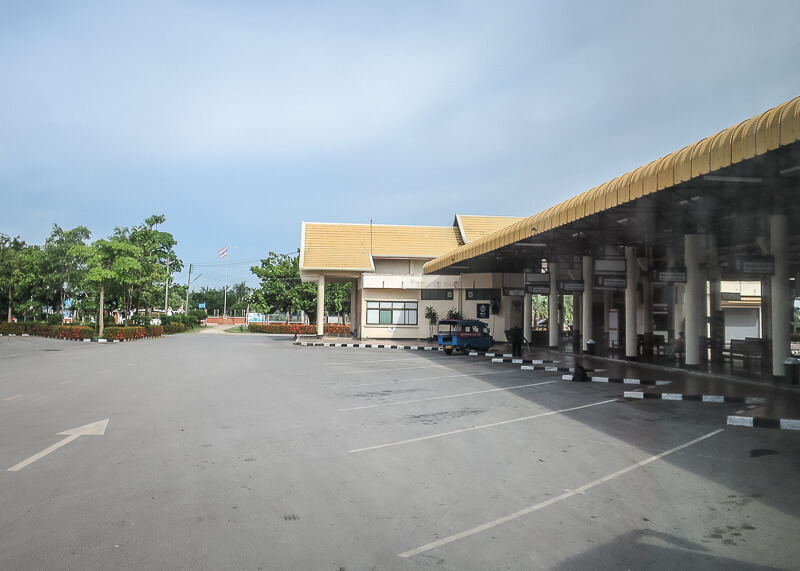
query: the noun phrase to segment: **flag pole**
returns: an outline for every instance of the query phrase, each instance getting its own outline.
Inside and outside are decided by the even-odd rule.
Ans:
[[[227,314],[227,292],[228,286],[227,282],[228,278],[228,263],[227,256],[226,254],[225,263],[226,261],[225,283],[224,298],[224,302],[223,316],[224,318]]]
[[[225,317],[227,312],[227,290],[228,286],[227,282],[228,278],[228,262],[227,258],[228,252],[228,247],[227,245],[217,253],[221,258],[225,258],[226,267],[225,270],[225,281],[224,298],[223,317]]]

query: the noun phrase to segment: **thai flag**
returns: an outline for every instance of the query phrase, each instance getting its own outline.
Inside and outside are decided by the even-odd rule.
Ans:
[[[218,252],[220,258],[223,258],[227,256],[228,254],[228,246],[226,246]]]

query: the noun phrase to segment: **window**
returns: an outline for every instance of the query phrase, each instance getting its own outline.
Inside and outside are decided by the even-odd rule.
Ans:
[[[367,325],[418,325],[418,302],[376,301],[367,301]]]

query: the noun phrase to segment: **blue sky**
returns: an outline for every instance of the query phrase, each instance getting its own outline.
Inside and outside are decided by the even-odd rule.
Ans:
[[[449,225],[455,213],[529,216],[628,171],[800,95],[800,3],[795,0],[550,1],[451,2],[423,1],[392,2],[144,1],[0,1],[0,231],[41,245],[55,222],[64,228],[87,225],[94,240],[110,235],[115,226],[135,226],[152,214],[164,214],[184,264],[218,264],[217,251],[228,244],[229,280],[257,285],[248,266],[271,251],[286,253],[299,248],[301,221]],[[226,268],[206,265],[194,286],[222,287]],[[185,284],[186,271],[174,278]]]

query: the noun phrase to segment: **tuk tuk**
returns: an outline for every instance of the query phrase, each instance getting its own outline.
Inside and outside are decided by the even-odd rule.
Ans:
[[[477,320],[460,320],[444,319],[438,323],[438,344],[447,355],[452,354],[454,349],[467,354],[471,350],[488,350],[495,342],[489,331],[489,326],[484,322]]]

